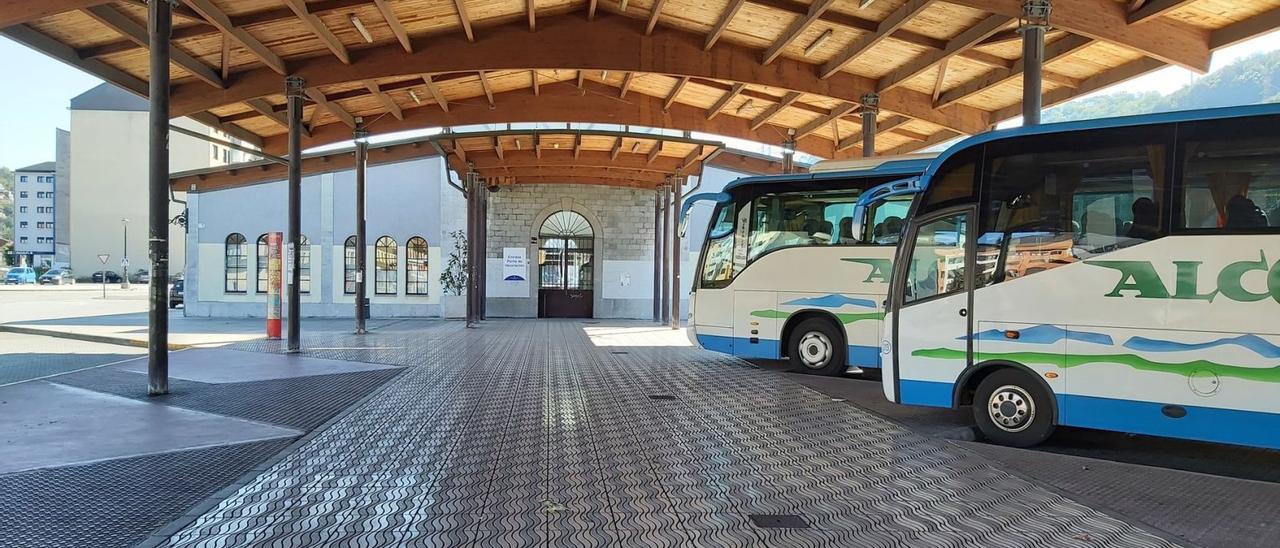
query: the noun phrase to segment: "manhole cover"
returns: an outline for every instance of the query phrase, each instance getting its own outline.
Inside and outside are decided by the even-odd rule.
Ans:
[[[762,515],[748,515],[755,526],[762,528],[809,528],[808,524],[800,515],[768,514]]]
[[[674,400],[678,399],[675,396],[667,394],[654,394],[649,396],[649,398],[655,400]]]

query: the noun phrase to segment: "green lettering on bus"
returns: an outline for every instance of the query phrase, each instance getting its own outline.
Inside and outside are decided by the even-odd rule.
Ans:
[[[1243,276],[1250,271],[1261,271],[1266,272],[1270,269],[1264,252],[1260,251],[1260,259],[1256,261],[1241,261],[1230,264],[1221,271],[1216,282],[1222,295],[1231,300],[1242,302],[1254,302],[1265,299],[1271,295],[1271,291],[1260,293],[1251,292],[1243,287]],[[1280,295],[1276,295],[1277,300],[1280,301]]]
[[[1230,263],[1220,271],[1215,280],[1217,287],[1211,292],[1203,293],[1199,291],[1199,268],[1203,261],[1173,261],[1176,270],[1175,289],[1173,295],[1168,294],[1167,286],[1150,261],[1085,261],[1089,264],[1119,271],[1121,275],[1120,279],[1111,291],[1104,296],[1111,297],[1125,297],[1127,292],[1136,292],[1137,298],[1149,298],[1197,300],[1212,301],[1219,295],[1236,302],[1255,302],[1271,298],[1280,304],[1280,261],[1273,264],[1268,261],[1263,250],[1258,260],[1247,260]],[[1263,272],[1266,278],[1266,290],[1261,292],[1252,291],[1244,287],[1244,277],[1251,272]]]
[[[1176,277],[1174,299],[1192,299],[1212,301],[1220,291],[1216,290],[1205,294],[1198,293],[1198,269],[1203,261],[1173,261],[1177,271]]]
[[[1151,263],[1146,261],[1088,261],[1088,264],[1114,269],[1120,271],[1122,275],[1120,280],[1110,293],[1106,294],[1107,297],[1123,297],[1123,291],[1137,291],[1137,298],[1159,298],[1166,299],[1170,297],[1166,287]]]

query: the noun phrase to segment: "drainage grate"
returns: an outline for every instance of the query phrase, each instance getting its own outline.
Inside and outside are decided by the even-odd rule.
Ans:
[[[627,351],[611,351],[611,354],[616,355],[626,355],[630,353]]]
[[[675,396],[667,394],[652,394],[647,397],[654,400],[674,400],[678,399]]]
[[[762,528],[783,528],[798,529],[809,528],[809,524],[799,515],[778,514],[764,514],[762,515],[750,515],[748,516],[755,526]]]

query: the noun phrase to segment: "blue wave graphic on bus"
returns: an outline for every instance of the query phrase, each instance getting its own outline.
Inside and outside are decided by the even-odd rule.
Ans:
[[[984,340],[1019,343],[1038,344],[1050,344],[1058,342],[1064,339],[1097,344],[1110,345],[1114,344],[1112,337],[1106,334],[1077,331],[1068,331],[1053,325],[1040,325],[1020,330],[1017,339],[1006,338],[1006,331],[994,329],[976,333],[972,336],[974,340]],[[956,338],[958,340],[965,340],[966,336]]]
[[[1256,335],[1248,334],[1239,336],[1225,338],[1202,343],[1188,343],[1160,340],[1141,337],[1133,337],[1123,345],[1134,350],[1152,352],[1172,352],[1209,349],[1221,346],[1227,346],[1231,345],[1243,347],[1265,358],[1280,359],[1280,346],[1270,342]]]
[[[841,308],[842,306],[849,305],[868,308],[875,308],[876,304],[873,300],[853,298],[837,294],[832,294],[820,297],[801,298],[782,303],[782,306],[813,306],[825,308]]]

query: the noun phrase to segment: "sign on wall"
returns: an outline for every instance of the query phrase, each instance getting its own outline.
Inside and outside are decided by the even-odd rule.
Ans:
[[[522,282],[527,281],[527,252],[526,248],[518,247],[503,247],[503,280],[509,282]]]

